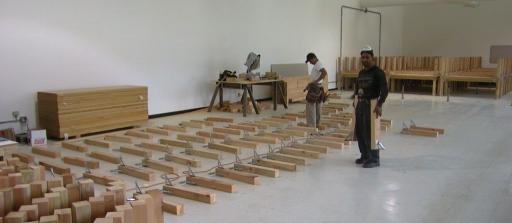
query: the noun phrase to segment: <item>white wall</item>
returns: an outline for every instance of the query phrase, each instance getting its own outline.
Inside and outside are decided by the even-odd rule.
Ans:
[[[494,66],[489,64],[490,45],[512,45],[512,29],[510,23],[512,20],[512,1],[508,0],[497,0],[495,1],[482,1],[480,7],[476,8],[470,8],[457,5],[432,5],[410,6],[404,7],[403,50],[404,54],[409,55],[429,55],[452,56],[483,56],[484,66]]]
[[[0,62],[2,83],[0,89],[0,120],[11,119],[11,111],[18,110],[29,118],[33,128],[36,119],[35,97],[37,91],[128,84],[149,86],[149,114],[156,114],[207,106],[214,88],[213,82],[223,69],[245,70],[244,64],[246,55],[251,51],[262,54],[261,73],[268,71],[271,63],[295,63],[304,61],[306,53],[313,51],[320,57],[327,69],[331,80],[335,80],[335,62],[339,55],[340,23],[340,5],[358,6],[358,0],[260,0],[256,1],[242,0],[195,0],[181,1],[159,0],[148,1],[128,0],[78,0],[74,1],[60,0],[31,1],[0,0]]]

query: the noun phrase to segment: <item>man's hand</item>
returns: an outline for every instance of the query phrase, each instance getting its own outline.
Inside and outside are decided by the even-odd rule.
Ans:
[[[374,110],[373,112],[376,113],[377,117],[377,118],[382,116],[382,110],[381,106],[379,106],[377,105]]]

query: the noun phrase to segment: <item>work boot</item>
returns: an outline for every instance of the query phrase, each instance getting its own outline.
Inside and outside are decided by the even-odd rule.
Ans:
[[[380,162],[378,161],[374,161],[375,160],[371,161],[367,161],[366,163],[363,163],[365,164],[361,167],[366,168],[371,168],[378,167],[380,166]]]
[[[357,164],[362,164],[366,163],[369,159],[368,158],[364,158],[362,157],[355,160],[356,165]]]

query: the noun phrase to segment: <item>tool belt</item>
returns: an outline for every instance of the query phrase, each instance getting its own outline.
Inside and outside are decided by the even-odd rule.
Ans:
[[[321,85],[317,83],[310,83],[309,85],[308,83],[307,90],[308,92],[306,96],[306,101],[309,103],[321,103],[325,102],[326,98],[326,95],[322,86],[323,85]]]

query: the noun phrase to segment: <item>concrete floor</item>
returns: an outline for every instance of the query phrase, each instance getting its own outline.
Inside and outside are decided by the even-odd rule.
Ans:
[[[512,111],[510,96],[495,100],[485,97],[452,97],[450,103],[446,103],[446,98],[417,95],[406,95],[403,103],[398,94],[392,94],[384,107],[384,117],[394,120],[393,128],[382,136],[386,150],[381,152],[381,168],[363,169],[352,162],[360,155],[356,144],[345,150],[330,150],[327,155],[308,166],[299,168],[297,172],[282,172],[280,177],[276,179],[263,177],[261,185],[254,186],[237,183],[238,191],[232,194],[217,192],[217,204],[211,205],[165,196],[165,199],[185,204],[185,216],[165,215],[166,222],[210,223],[311,222],[333,223],[338,222],[482,222],[512,222],[512,149]],[[445,128],[447,133],[436,139],[403,135],[399,134],[403,122],[412,119],[419,125]],[[208,115],[219,116],[231,116],[241,120],[241,115],[224,113],[208,114],[201,111],[182,115],[150,120],[150,124],[177,123],[184,120],[202,118]],[[265,111],[265,116],[285,112],[282,106],[277,112]],[[303,110],[305,105],[293,105],[290,110],[295,111]],[[128,157],[124,162],[135,163],[137,159]],[[250,115],[247,119],[258,119],[257,115]],[[106,168],[116,168],[105,164]]]

